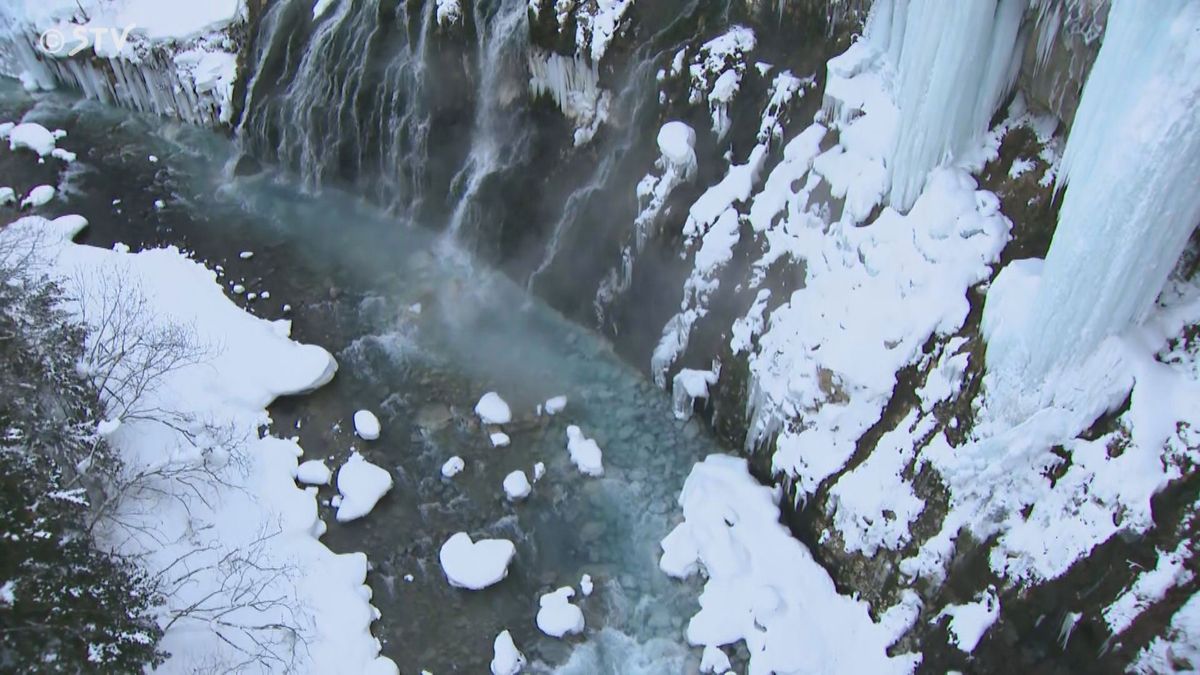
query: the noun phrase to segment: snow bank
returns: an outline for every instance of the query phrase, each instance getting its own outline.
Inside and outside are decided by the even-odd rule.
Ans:
[[[515,547],[511,541],[500,539],[484,539],[474,543],[466,532],[459,532],[450,537],[440,549],[439,559],[448,582],[453,586],[470,590],[480,590],[497,583],[506,578],[509,565],[515,554]]]
[[[484,424],[500,425],[509,423],[512,419],[510,406],[495,392],[488,392],[481,397],[474,410]]]
[[[905,628],[872,622],[866,603],[838,594],[830,577],[781,523],[776,493],[758,483],[749,475],[746,460],[713,454],[694,467],[679,497],[685,519],[662,542],[661,570],[682,579],[703,570],[707,581],[699,600],[701,609],[689,622],[685,636],[692,645],[714,648],[744,640],[750,653],[750,672],[837,672],[910,673],[920,660],[911,653],[890,657],[886,650]]]
[[[585,620],[581,609],[570,602],[575,593],[573,588],[566,586],[541,596],[539,600],[539,610],[536,616],[536,622],[539,629],[548,636],[562,639],[565,635],[582,633],[585,627]]]
[[[108,438],[130,472],[164,468],[186,471],[207,456],[222,480],[202,486],[204,499],[171,482],[140,494],[122,515],[123,523],[99,533],[103,540],[120,543],[120,552],[139,557],[150,574],[161,575],[172,591],[164,597],[164,616],[189,608],[201,608],[196,618],[179,620],[165,635],[160,647],[171,656],[161,669],[185,673],[216,664],[237,664],[260,646],[236,630],[216,634],[206,612],[235,601],[230,594],[244,591],[246,586],[231,587],[222,560],[247,559],[265,569],[284,569],[286,574],[260,574],[246,567],[246,581],[260,599],[280,598],[229,614],[230,620],[253,625],[281,623],[298,628],[305,648],[271,633],[258,634],[286,657],[295,656],[298,668],[316,672],[397,673],[395,665],[379,656],[380,646],[369,630],[376,616],[365,581],[368,561],[360,554],[335,555],[314,537],[321,529],[315,494],[297,487],[294,478],[302,451],[296,443],[258,434],[270,421],[265,409],[277,396],[303,393],[328,382],[337,368],[332,356],[323,349],[290,341],[288,324],[268,322],[244,312],[226,297],[216,275],[172,247],[132,253],[75,245],[69,240],[86,225],[86,219],[71,215],[51,222],[39,217],[24,218],[7,227],[0,236],[40,236],[41,253],[56,275],[85,280],[73,310],[93,329],[92,340],[103,334],[98,323],[115,297],[129,298],[136,292],[145,302],[136,318],[154,328],[189,327],[203,356],[165,374],[145,405],[169,411],[191,426],[191,436],[150,419],[127,417]],[[120,401],[110,398],[104,404],[117,414]],[[116,289],[104,280],[121,280]]]
[[[492,675],[518,675],[526,664],[525,656],[517,649],[509,631],[504,629],[495,639],[493,648],[494,654],[490,667]]]
[[[602,452],[597,443],[592,439],[586,438],[579,427],[571,424],[567,429],[567,447],[571,460],[583,474],[591,476],[601,476],[604,472],[602,458]]]
[[[359,410],[353,414],[353,423],[356,435],[365,440],[375,440],[379,438],[381,430],[381,426],[377,417],[370,410]]]
[[[525,473],[519,469],[508,474],[503,481],[503,488],[507,498],[510,501],[517,501],[525,499],[531,493],[532,487]]]
[[[339,522],[348,522],[365,516],[370,513],[376,504],[393,486],[393,479],[388,471],[369,462],[359,452],[354,452],[338,471],[337,486],[342,498],[337,509],[336,517]]]

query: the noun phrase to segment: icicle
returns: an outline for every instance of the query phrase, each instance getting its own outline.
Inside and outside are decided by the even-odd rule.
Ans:
[[[957,156],[985,130],[990,118],[1015,81],[1020,50],[1019,31],[1027,0],[987,0],[947,3],[936,0],[896,0],[880,2],[873,8],[868,23],[868,37],[877,49],[887,53],[896,71],[896,102],[901,114],[899,130],[888,167],[891,181],[890,203],[899,210],[908,210],[919,195],[929,172],[949,157]]]
[[[1150,309],[1200,217],[1200,67],[1200,4],[1190,0],[1161,0],[1153,3],[1113,0],[1106,37],[1085,87],[1060,167],[1059,186],[1066,185],[1058,226],[1039,276],[1034,264],[1007,267],[994,283],[983,318],[988,340],[989,396],[1008,417],[1019,418],[1032,412],[1021,393],[1092,356],[1104,340],[1138,323]],[[1028,278],[1025,287],[1032,300],[1018,302],[995,292],[1019,278]]]

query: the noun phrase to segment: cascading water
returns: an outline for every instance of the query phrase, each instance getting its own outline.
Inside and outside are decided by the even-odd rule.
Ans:
[[[435,11],[431,2],[411,16],[409,3],[400,3],[389,9],[381,0],[338,3],[336,7],[314,19],[308,0],[275,3],[262,20],[244,117],[238,135],[246,151],[293,168],[311,189],[341,176],[395,211],[414,212],[424,197],[430,117],[428,86],[428,40]]]
[[[496,6],[482,1],[476,4],[474,15],[478,46],[478,92],[471,146],[465,163],[452,182],[449,195],[455,205],[448,222],[448,233],[456,239],[464,227],[479,217],[477,200],[488,179],[495,174],[522,162],[526,153],[523,130],[527,125],[520,125],[515,105],[524,94],[525,86],[524,55],[528,41],[527,2],[523,0],[501,0]]]

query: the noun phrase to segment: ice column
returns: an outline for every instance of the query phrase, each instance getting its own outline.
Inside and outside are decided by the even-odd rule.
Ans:
[[[1058,188],[1066,186],[1057,228],[1039,278],[1022,304],[989,296],[983,323],[988,336],[987,364],[998,385],[992,393],[1002,399],[1044,381],[1048,373],[1070,367],[1091,356],[1105,340],[1145,318],[1200,219],[1200,2],[1193,0],[1113,0],[1104,41],[1086,85],[1062,159]],[[1003,271],[992,288],[1003,288],[1012,277],[1029,274],[1018,265]]]

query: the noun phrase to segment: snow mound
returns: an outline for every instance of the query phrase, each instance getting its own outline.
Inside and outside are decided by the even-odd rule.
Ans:
[[[10,150],[15,151],[22,148],[30,150],[43,157],[51,154],[55,148],[56,139],[53,133],[38,123],[22,123],[13,128],[8,135]]]
[[[512,419],[510,406],[495,392],[488,392],[482,396],[474,409],[475,412],[485,424],[494,424],[499,425],[509,423]]]
[[[525,473],[519,469],[508,474],[503,481],[503,488],[507,498],[510,501],[517,501],[525,499],[531,493],[532,487]]]
[[[472,590],[481,590],[497,583],[506,578],[509,565],[515,554],[515,547],[511,541],[500,539],[484,539],[474,543],[466,532],[459,532],[450,537],[440,549],[439,559],[447,580],[452,586]]]
[[[945,616],[950,617],[949,630],[952,644],[965,653],[971,653],[991,625],[999,618],[1000,604],[994,589],[987,589],[973,602],[957,605],[948,605],[935,617],[935,621]]]
[[[393,481],[389,472],[367,461],[360,453],[354,452],[338,471],[337,486],[342,498],[338,506],[336,517],[339,522],[346,522],[360,518],[369,514],[376,504],[393,486]]]
[[[527,662],[523,654],[517,649],[509,631],[504,629],[496,638],[494,642],[494,656],[490,665],[492,675],[518,675]]]
[[[604,472],[602,460],[602,451],[596,442],[592,439],[586,438],[579,427],[571,424],[567,429],[567,447],[571,460],[583,474],[591,476],[601,476]]]
[[[570,603],[570,599],[576,594],[573,588],[566,586],[541,596],[539,603],[540,608],[536,617],[538,628],[546,635],[557,638],[561,638],[568,634],[577,634],[582,632],[586,626],[584,616],[580,608]]]
[[[296,472],[296,480],[303,484],[312,485],[328,485],[332,477],[332,473],[323,460],[310,460],[298,465]]]
[[[365,440],[374,440],[378,439],[380,435],[381,427],[379,420],[373,413],[368,410],[358,410],[353,417],[353,422],[356,434],[361,438]]]
[[[580,583],[580,588],[582,595],[586,597],[591,595],[594,589],[594,584],[590,574],[583,574]]]
[[[441,468],[441,475],[446,478],[451,478],[462,472],[465,467],[465,462],[460,456],[453,456],[444,463]]]
[[[662,126],[657,136],[657,145],[662,156],[670,165],[681,169],[680,174],[689,175],[695,171],[697,162],[694,150],[696,135],[694,130],[684,122],[678,121],[671,121]]]
[[[54,187],[47,185],[40,185],[33,188],[21,203],[22,209],[42,206],[50,202],[56,196],[56,191]]]
[[[500,432],[494,432],[489,435],[489,439],[493,447],[506,447],[510,445],[511,440],[507,433]]]
[[[546,414],[552,416],[561,413],[566,407],[568,400],[565,395],[561,395],[550,398],[543,403],[543,409]]]
[[[746,460],[714,454],[695,466],[687,479],[679,499],[685,519],[662,542],[661,570],[682,579],[702,570],[708,579],[699,600],[701,609],[690,621],[685,634],[690,644],[715,648],[744,639],[751,655],[750,672],[834,672],[909,673],[919,661],[919,656],[907,654],[890,657],[887,650],[904,628],[873,623],[866,603],[839,594],[827,573],[781,523],[776,492],[759,484],[749,473]]]

